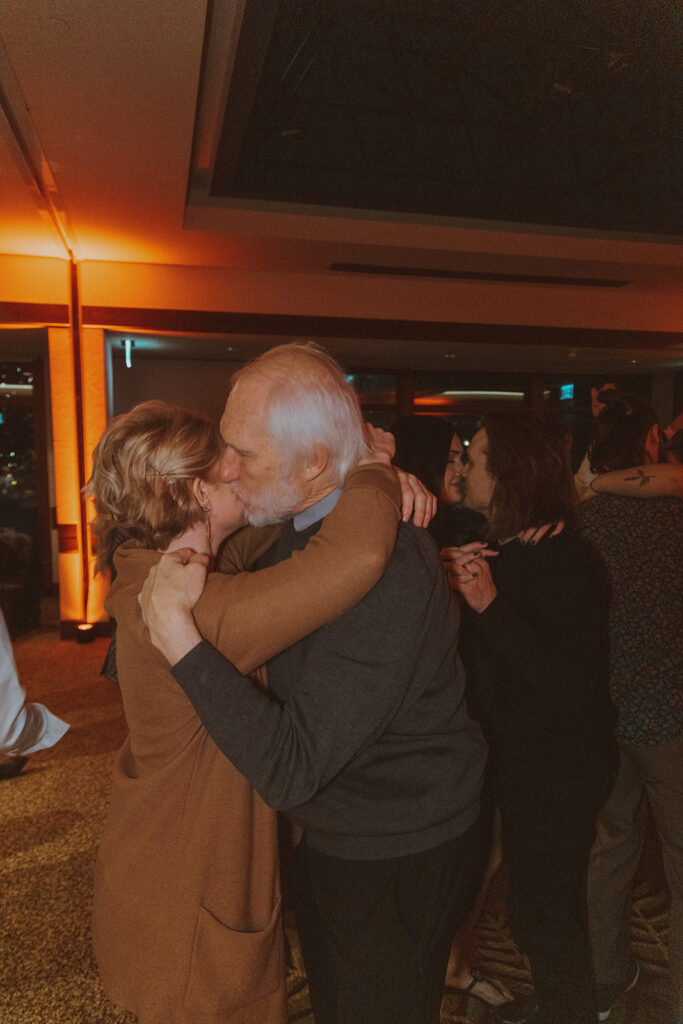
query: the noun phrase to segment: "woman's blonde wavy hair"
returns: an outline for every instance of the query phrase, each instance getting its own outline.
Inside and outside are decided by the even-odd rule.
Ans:
[[[104,573],[111,570],[114,551],[123,538],[134,541],[140,548],[165,549],[171,540],[202,519],[204,515],[193,493],[194,478],[214,481],[224,447],[217,426],[194,412],[157,401],[148,401],[115,418],[106,429],[93,453],[93,471],[85,490],[93,497],[97,515],[93,527],[97,540],[97,570]]]

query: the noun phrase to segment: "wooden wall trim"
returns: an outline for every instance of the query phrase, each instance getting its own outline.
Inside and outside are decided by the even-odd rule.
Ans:
[[[467,343],[524,344],[603,348],[668,348],[682,343],[683,332],[609,330],[603,329],[404,320],[370,318],[305,316],[179,309],[134,308],[84,305],[81,310],[81,325],[110,329],[202,334],[245,334],[300,338],[349,338]],[[69,325],[69,306],[60,304],[0,302],[0,323],[24,324]]]
[[[180,333],[273,335],[286,337],[351,338],[428,341],[461,343],[538,344],[584,347],[642,348],[666,348],[679,344],[683,336],[681,332],[606,330],[602,329],[401,320],[365,318],[304,316],[235,312],[108,307],[83,305],[82,320],[84,325],[108,328]]]
[[[69,324],[69,304],[28,303],[0,301],[0,323],[11,324],[28,324],[46,326],[65,326]]]

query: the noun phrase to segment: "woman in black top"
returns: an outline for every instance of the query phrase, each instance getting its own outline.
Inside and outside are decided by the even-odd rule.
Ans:
[[[453,588],[461,593],[469,611],[463,622],[461,648],[475,713],[485,723],[489,742],[494,794],[502,815],[503,841],[509,868],[509,917],[514,939],[530,958],[538,1005],[529,1018],[548,1024],[594,1024],[596,1016],[589,948],[584,922],[586,871],[597,811],[606,798],[614,771],[613,716],[606,683],[600,571],[592,551],[576,531],[573,487],[567,447],[555,428],[522,414],[490,413],[471,443],[463,476],[464,505],[486,516],[488,545],[475,541],[445,556]],[[525,545],[516,536],[532,525],[564,520],[567,526],[561,535]],[[500,1019],[513,1020],[515,1015],[503,1007]]]

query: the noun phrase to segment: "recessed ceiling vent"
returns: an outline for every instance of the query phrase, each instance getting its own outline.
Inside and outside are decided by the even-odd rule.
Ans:
[[[580,287],[620,288],[632,283],[627,280],[598,278],[570,277],[549,275],[503,273],[416,267],[394,266],[339,262],[334,262],[329,266],[332,271],[371,275],[427,278],[470,281]]]

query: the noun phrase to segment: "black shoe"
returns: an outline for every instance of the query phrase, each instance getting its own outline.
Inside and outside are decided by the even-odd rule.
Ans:
[[[0,781],[13,778],[20,774],[28,759],[26,756],[18,756],[0,762]]]
[[[535,997],[520,998],[496,1008],[492,1013],[492,1017],[496,1024],[536,1024],[541,1021],[541,1012]]]
[[[635,960],[634,965],[629,976],[631,979],[624,984],[619,986],[608,986],[598,987],[597,996],[598,1020],[602,1022],[606,1021],[609,1017],[613,1007],[620,997],[634,988],[639,978],[640,970],[639,962]]]

